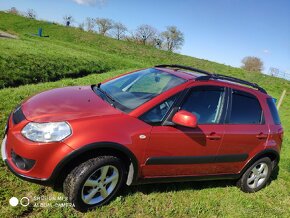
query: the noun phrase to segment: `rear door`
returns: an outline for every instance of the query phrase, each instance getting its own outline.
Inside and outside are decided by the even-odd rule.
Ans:
[[[267,125],[265,125],[264,114],[260,103],[257,96],[240,90],[230,89],[230,93],[229,106],[225,126],[225,132],[223,142],[218,153],[222,156],[226,155],[230,158],[225,162],[221,163],[217,163],[216,167],[217,169],[217,173],[227,173],[225,174],[238,173],[242,169],[249,157],[251,157],[261,150],[263,149],[267,140],[269,131]]]

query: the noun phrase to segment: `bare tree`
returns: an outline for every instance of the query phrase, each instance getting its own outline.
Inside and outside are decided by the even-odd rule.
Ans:
[[[157,34],[154,39],[154,46],[159,49],[162,49],[163,45],[163,38],[161,34]]]
[[[96,24],[95,21],[95,19],[93,18],[87,17],[85,22],[85,26],[87,30],[87,31],[92,32],[93,32],[94,29]]]
[[[66,26],[70,26],[74,21],[74,18],[70,15],[66,15],[63,17],[64,23]]]
[[[178,30],[176,26],[168,26],[166,31],[162,32],[162,34],[161,34],[165,42],[165,48],[169,51],[177,50],[178,49],[183,45],[184,41],[184,37],[183,33],[179,30]]]
[[[6,12],[13,14],[18,14],[16,15],[20,14],[16,7],[12,7]]]
[[[84,22],[80,23],[79,22],[78,29],[83,30],[84,30],[85,24]]]
[[[125,37],[125,34],[127,30],[127,27],[123,24],[119,22],[115,22],[117,23],[114,23],[113,27],[112,30],[113,28],[113,33],[112,33],[115,38],[119,40]]]
[[[260,58],[252,56],[248,56],[242,59],[242,68],[248,71],[257,72],[261,72],[263,69],[263,63]]]
[[[28,9],[26,13],[26,17],[30,18],[31,19],[36,19],[36,15],[37,17],[36,12],[37,11],[35,11],[32,9]]]
[[[97,18],[96,17],[95,22],[98,28],[98,33],[102,35],[105,35],[109,30],[113,28],[113,21],[109,19],[103,18]]]
[[[269,74],[272,76],[278,76],[280,74],[280,70],[278,68],[270,67],[269,70]]]
[[[141,25],[136,29],[136,30],[134,35],[137,40],[142,42],[143,45],[148,44],[153,41],[157,32],[157,30],[153,27],[149,25],[145,24]]]

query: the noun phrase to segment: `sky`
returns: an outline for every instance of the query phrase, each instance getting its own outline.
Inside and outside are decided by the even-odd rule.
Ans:
[[[160,31],[164,31],[167,26],[174,25],[184,33],[185,42],[179,53],[199,58],[217,62],[236,67],[240,67],[242,59],[246,56],[255,56],[260,58],[264,63],[264,73],[268,73],[270,67],[275,67],[282,71],[290,74],[290,0],[40,0],[12,0],[6,1],[0,0],[0,10],[6,10],[12,7],[16,7],[19,11],[26,11],[30,8],[34,9],[37,13],[37,18],[52,21],[63,22],[63,15],[72,15],[76,21],[75,25],[82,22],[88,17],[98,17],[107,18],[123,23],[132,31],[142,24],[148,24],[154,27]]]

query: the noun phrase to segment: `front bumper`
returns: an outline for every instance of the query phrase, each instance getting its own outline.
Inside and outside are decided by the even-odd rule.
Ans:
[[[53,183],[55,178],[54,179],[52,175],[55,169],[62,159],[73,151],[75,151],[63,142],[51,143],[38,143],[32,142],[23,137],[21,133],[21,129],[26,125],[28,121],[26,120],[18,124],[14,124],[11,117],[10,117],[8,121],[8,129],[1,145],[1,154],[2,158],[8,167],[11,172],[20,178],[24,180],[36,183],[45,185],[49,185]],[[27,170],[23,170],[19,168],[13,159],[13,154],[14,152],[22,158],[27,159],[35,160],[35,163],[31,169]]]

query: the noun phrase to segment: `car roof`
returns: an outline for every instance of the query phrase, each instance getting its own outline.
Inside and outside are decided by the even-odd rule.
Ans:
[[[200,76],[201,76],[203,75],[199,73],[189,72],[188,72],[184,70],[168,68],[154,67],[157,69],[174,75],[178,77],[182,78],[186,80],[193,80]]]
[[[204,81],[213,80],[219,82],[233,85],[248,89],[249,90],[254,91],[252,90],[258,91],[269,96],[265,90],[257,84],[253,83],[233,77],[217,74],[210,73],[206,71],[186,66],[178,65],[159,65],[155,67],[155,68],[166,72],[187,80]]]

